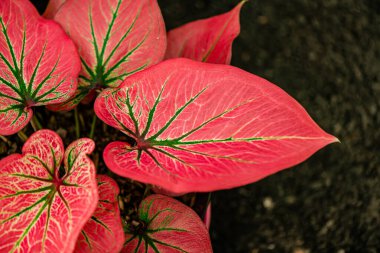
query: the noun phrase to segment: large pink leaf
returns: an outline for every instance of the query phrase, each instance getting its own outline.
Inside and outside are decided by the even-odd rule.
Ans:
[[[41,18],[32,4],[27,0],[1,0],[0,5],[0,126],[0,134],[5,135],[14,134],[25,126],[32,116],[32,106],[38,106],[64,102],[75,92],[77,85],[77,79],[80,69],[80,60],[74,44],[57,23]]]
[[[97,253],[95,252],[104,253],[109,253],[120,252],[123,246],[125,240],[117,197],[119,193],[119,189],[115,181],[109,177],[104,175],[98,175],[97,178],[98,184],[99,200],[97,208],[89,220],[83,228],[79,237],[78,238],[75,251],[77,253]]]
[[[141,202],[138,213],[140,224],[134,227],[130,226],[129,232],[126,236],[126,244],[122,251],[124,253],[137,252],[135,253],[156,252],[175,253],[179,252],[198,253],[211,253],[212,249],[208,232],[198,215],[190,208],[178,201],[169,197],[156,194],[148,197]]]
[[[82,228],[95,210],[98,198],[94,164],[87,156],[94,148],[94,142],[89,139],[80,139],[72,143],[65,152],[62,141],[55,132],[48,130],[40,130],[32,135],[24,145],[21,154],[13,154],[0,161],[0,252],[60,252],[64,253],[73,251],[76,240]],[[64,167],[60,164],[64,158]]]
[[[124,82],[121,89],[115,90],[110,89],[104,90],[95,102],[95,111],[100,119],[134,138],[137,144],[133,147],[126,143],[118,141],[110,143],[104,151],[104,159],[108,167],[114,172],[122,176],[146,183],[157,185],[173,193],[199,192],[230,188],[251,183],[276,172],[302,162],[319,149],[337,139],[321,130],[297,102],[278,87],[261,78],[231,66],[203,63],[185,59],[175,59],[161,63],[131,77]]]
[[[105,87],[117,87],[128,76],[162,60],[166,49],[166,34],[162,16],[156,0],[142,0],[138,1],[128,0],[115,0],[101,1],[85,0],[81,1],[73,0],[67,0],[55,16],[54,19],[61,24],[77,45],[82,62],[82,70],[79,82],[79,89],[69,102],[50,108],[57,110],[68,110],[74,108],[89,92]]]
[[[206,19],[195,21],[184,25],[168,32],[168,46],[165,57],[166,59],[173,58],[184,57],[199,61],[213,63],[230,64],[232,47],[233,40],[237,37],[240,32],[240,28],[239,17],[241,8],[245,1],[241,1],[235,8],[228,12],[223,14]]]

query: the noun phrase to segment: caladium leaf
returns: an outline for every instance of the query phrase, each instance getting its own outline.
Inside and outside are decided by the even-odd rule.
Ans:
[[[74,44],[57,23],[41,18],[32,4],[27,0],[1,0],[0,5],[0,134],[5,135],[14,134],[25,126],[32,116],[32,106],[38,106],[64,102],[75,92],[77,85],[77,78],[81,67],[79,57]]]
[[[124,253],[134,252],[138,253],[153,252],[162,252],[171,253],[169,252],[208,253],[212,251],[209,234],[204,224],[195,212],[190,208],[175,199],[161,195],[156,194],[148,197],[141,202],[138,212],[139,220],[139,224],[131,226],[126,236],[126,244],[122,251]]]
[[[49,107],[54,110],[69,110],[76,106],[91,90],[107,87],[118,87],[125,78],[151,65],[155,64],[163,59],[166,47],[166,33],[162,16],[156,0],[142,0],[138,1],[126,0],[115,0],[101,1],[85,0],[81,1],[73,0],[67,0],[55,16],[54,19],[61,24],[72,39],[77,44],[82,63],[82,71],[80,75],[78,91],[70,101],[59,106]]]
[[[66,1],[67,0],[49,0],[48,5],[43,15],[44,17],[49,19],[53,19],[55,15],[61,7]]]
[[[209,18],[188,23],[182,26],[168,32],[168,46],[165,57],[165,59],[183,57],[204,62],[224,64],[230,64],[232,51],[232,44],[234,40],[240,32],[240,25],[239,18],[241,8],[246,1],[241,1],[235,8],[228,12],[220,15]]]
[[[281,170],[302,162],[319,149],[337,139],[321,130],[297,102],[278,87],[261,78],[231,66],[203,63],[185,59],[173,59],[161,63],[128,78],[118,90],[107,89],[102,92],[95,102],[95,111],[98,117],[108,124],[122,131],[136,140],[135,147],[120,141],[112,142],[105,148],[103,157],[107,166],[116,174],[146,183],[157,185],[173,193],[200,192],[219,190],[248,184]]]
[[[40,130],[33,134],[24,145],[21,154],[13,154],[0,161],[0,252],[70,252],[74,250],[76,240],[82,228],[94,211],[98,202],[97,186],[94,163],[86,156],[93,151],[95,144],[91,139],[80,139],[69,145],[65,152],[62,141],[55,132],[48,130]],[[60,166],[63,158],[65,166]]]
[[[125,240],[117,197],[119,193],[119,188],[115,181],[106,175],[98,175],[97,178],[98,183],[99,201],[96,210],[83,228],[78,238],[75,251],[77,253],[97,253],[95,252],[104,253],[110,252],[108,253],[120,252],[123,246]]]

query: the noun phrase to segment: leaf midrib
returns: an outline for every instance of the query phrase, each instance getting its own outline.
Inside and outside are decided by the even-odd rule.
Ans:
[[[136,16],[133,20],[131,24],[112,50],[105,60],[105,54],[111,35],[113,29],[121,7],[122,0],[118,0],[115,10],[111,9],[112,15],[111,21],[108,23],[108,27],[102,43],[102,48],[100,49],[97,41],[93,21],[92,12],[91,8],[89,11],[90,31],[91,31],[92,43],[94,48],[96,61],[95,70],[91,69],[89,65],[85,61],[81,56],[82,64],[91,77],[91,80],[86,77],[82,77],[88,84],[89,90],[107,87],[111,87],[112,83],[117,80],[123,80],[123,78],[130,75],[143,69],[148,65],[146,63],[134,70],[127,72],[115,77],[110,76],[122,63],[127,61],[129,57],[139,49],[145,41],[146,37],[139,43],[133,48],[129,51],[117,62],[106,71],[106,67],[114,54],[133,29],[138,18],[140,14],[141,8],[139,10]]]
[[[8,30],[6,26],[2,17],[0,17],[0,23],[2,30],[4,36],[13,62],[13,66],[4,55],[0,52],[0,57],[8,68],[17,82],[18,87],[14,86],[12,82],[0,77],[0,81],[17,93],[20,98],[11,98],[2,93],[1,96],[6,97],[15,101],[20,105],[22,105],[24,108],[30,105],[29,102],[32,105],[40,103],[46,103],[42,99],[53,92],[66,80],[64,79],[58,84],[50,90],[41,95],[37,97],[38,93],[43,86],[52,76],[60,60],[60,55],[58,58],[53,67],[46,77],[38,84],[36,89],[32,90],[33,85],[39,68],[42,60],[44,56],[46,47],[46,41],[43,47],[41,54],[34,69],[30,80],[27,86],[23,74],[25,54],[26,38],[26,25],[24,22],[24,28],[23,32],[21,53],[19,63],[18,61],[10,38],[8,34]],[[16,122],[20,116],[18,116],[12,124]]]

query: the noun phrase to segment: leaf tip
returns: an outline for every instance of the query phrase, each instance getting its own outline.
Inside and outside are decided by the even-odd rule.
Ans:
[[[331,143],[341,143],[341,142],[337,137],[333,136],[331,136],[332,138],[331,139]]]

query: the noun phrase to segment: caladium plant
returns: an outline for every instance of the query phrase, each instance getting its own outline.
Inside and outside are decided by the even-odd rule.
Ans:
[[[198,215],[190,208],[178,201],[166,196],[156,194],[148,197],[141,202],[138,213],[139,221],[128,228],[125,245],[122,251],[124,253],[134,252],[138,253],[149,252],[198,252],[207,253],[212,252],[209,236],[205,224],[203,224]]]
[[[0,134],[5,135],[13,134],[21,130],[30,120],[33,114],[32,107],[57,103],[65,101],[75,92],[77,85],[77,77],[80,70],[80,63],[76,49],[73,43],[57,23],[41,18],[37,11],[29,1],[21,0],[17,1],[3,0],[0,4],[0,107]]]
[[[52,0],[45,15],[51,17],[61,25],[78,47],[82,65],[82,70],[79,77],[79,87],[73,97],[67,102],[49,108],[55,110],[70,110],[86,97],[85,102],[91,101],[99,89],[107,87],[118,87],[125,78],[141,70],[162,60],[166,49],[166,37],[164,24],[159,7],[156,1],[148,0],[131,1],[123,0],[96,1],[90,0],[73,0]]]
[[[337,139],[323,131],[297,102],[275,85],[259,77],[230,66],[232,42],[240,32],[239,15],[245,1],[241,1],[234,9],[221,15],[189,23],[166,33],[162,16],[156,0],[51,0],[42,18],[28,0],[1,0],[0,6],[0,134],[7,135],[14,134],[26,126],[32,116],[32,106],[47,105],[50,110],[71,110],[81,102],[90,103],[97,94],[93,112],[104,122],[129,136],[129,142],[116,140],[108,144],[103,153],[103,159],[110,171],[105,171],[116,180],[104,175],[95,175],[100,171],[88,156],[94,149],[94,141],[84,138],[74,141],[65,151],[60,137],[52,130],[40,130],[31,135],[22,148],[22,154],[14,154],[0,160],[0,252],[212,252],[208,230],[212,206],[208,204],[204,223],[191,208],[172,198],[161,195],[150,195],[149,186],[140,194],[146,196],[137,209],[124,210],[129,201],[119,196],[119,182],[123,194],[127,189],[124,177],[150,185],[171,196],[194,192],[208,192],[248,184],[281,170],[302,162],[319,149]],[[182,57],[191,59],[179,59],[161,60]]]
[[[229,12],[206,19],[191,22],[168,32],[168,46],[165,57],[166,59],[182,57],[189,58],[198,61],[223,64],[230,64],[232,52],[232,46],[233,40],[237,37],[240,32],[240,23],[239,21],[240,11],[243,5],[247,1],[243,1]]]
[[[24,145],[21,154],[14,154],[0,160],[0,243],[0,252],[70,252],[74,249],[76,240],[82,228],[95,210],[98,199],[95,167],[92,161],[86,156],[93,151],[95,145],[93,141],[86,138],[75,141],[64,151],[62,140],[56,133],[50,130],[40,130],[33,134]]]
[[[173,193],[184,193],[198,191],[212,191],[239,186],[256,181],[266,176],[303,161],[320,148],[337,140],[332,136],[327,134],[314,123],[303,108],[292,98],[276,86],[263,79],[234,67],[196,62],[185,59],[176,59],[166,61],[128,78],[118,90],[109,89],[102,92],[95,102],[95,111],[100,119],[135,139],[135,145],[118,141],[110,143],[104,150],[104,161],[111,170],[117,174],[146,183],[157,185]]]
[[[77,240],[75,252],[80,253],[85,253],[89,252],[96,253],[96,252],[105,253],[119,252],[122,248],[125,240],[117,197],[119,193],[119,188],[116,182],[106,175],[98,175],[97,177],[99,198],[98,206],[83,228]]]

